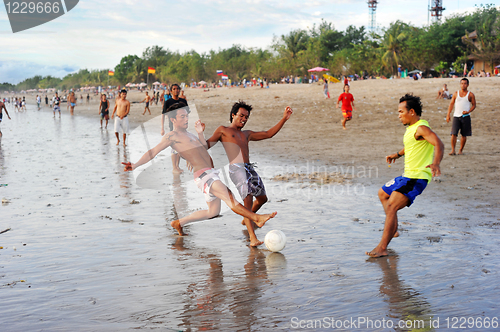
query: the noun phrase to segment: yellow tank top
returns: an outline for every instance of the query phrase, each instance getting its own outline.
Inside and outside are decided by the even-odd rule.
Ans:
[[[429,181],[432,179],[432,173],[430,169],[425,166],[432,164],[433,160],[434,146],[425,140],[415,140],[415,134],[418,127],[423,125],[430,128],[430,127],[427,121],[422,119],[407,128],[404,137],[405,162],[404,177],[415,179],[425,179]]]

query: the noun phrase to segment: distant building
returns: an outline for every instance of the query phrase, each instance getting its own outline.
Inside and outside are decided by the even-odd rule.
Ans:
[[[494,61],[493,64],[493,68],[490,67],[490,62],[479,59],[477,56],[470,54],[467,59],[473,61],[473,65],[474,73],[484,70],[485,72],[489,72],[493,74],[495,70],[495,67],[499,65],[500,61],[498,60]],[[468,37],[474,44],[478,49],[481,49],[481,47],[477,37],[477,33],[478,32],[474,31],[470,33],[469,33]],[[463,36],[462,38],[463,42],[467,37],[468,36]]]

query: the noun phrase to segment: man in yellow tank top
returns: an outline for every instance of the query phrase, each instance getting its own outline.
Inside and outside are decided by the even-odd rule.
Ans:
[[[416,197],[421,194],[433,176],[441,175],[440,164],[443,156],[444,146],[437,134],[432,131],[427,121],[420,119],[422,111],[422,104],[419,97],[407,94],[401,98],[398,108],[399,119],[407,128],[404,137],[404,149],[386,157],[386,161],[390,164],[404,155],[405,161],[404,174],[388,182],[379,190],[378,195],[386,214],[384,229],[380,243],[371,251],[365,253],[372,257],[388,256],[387,247],[391,240],[399,235],[397,231],[398,225],[397,212],[403,208],[411,205]]]

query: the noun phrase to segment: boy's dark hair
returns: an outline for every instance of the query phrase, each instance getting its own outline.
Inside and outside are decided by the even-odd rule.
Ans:
[[[122,93],[127,93],[127,90],[125,89],[123,89],[119,92]]]
[[[237,114],[239,109],[242,108],[246,110],[250,113],[253,108],[252,106],[245,103],[244,101],[240,100],[239,101],[235,103],[232,107],[230,114],[230,122],[232,122],[233,116]]]
[[[400,98],[399,103],[405,102],[406,100],[406,106],[407,110],[413,109],[417,115],[417,116],[421,116],[422,112],[422,105],[420,97],[415,96],[411,93],[407,93],[402,97]]]
[[[461,79],[461,81],[466,81],[469,86],[469,80],[468,79],[464,77],[464,78]]]
[[[190,113],[190,110],[185,103],[181,102],[179,102],[172,105],[168,108],[166,112],[169,120],[169,127],[172,132],[173,128],[173,124],[171,120],[171,119],[176,118],[177,112],[178,109],[185,108],[188,114]]]
[[[181,89],[179,85],[180,84],[175,83],[170,86],[170,90],[172,90],[173,87],[176,86],[179,88],[180,91]]]

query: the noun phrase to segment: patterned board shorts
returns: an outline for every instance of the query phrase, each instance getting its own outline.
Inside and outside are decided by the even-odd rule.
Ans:
[[[238,163],[234,164],[229,164],[229,174],[232,181],[235,185],[242,199],[245,199],[249,194],[255,197],[259,196],[266,195],[265,187],[262,180],[255,170],[253,164],[247,163]]]

